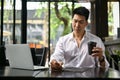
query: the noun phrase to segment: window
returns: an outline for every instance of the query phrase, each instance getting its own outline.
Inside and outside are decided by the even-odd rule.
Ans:
[[[116,38],[118,34],[117,32],[117,28],[120,27],[120,24],[119,15],[120,17],[119,12],[120,14],[119,7],[119,2],[108,2],[108,20],[109,32],[109,36],[112,36]]]

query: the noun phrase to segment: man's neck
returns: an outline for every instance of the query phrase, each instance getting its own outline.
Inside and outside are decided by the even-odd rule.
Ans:
[[[85,33],[85,31],[81,32],[79,32],[79,33],[74,31],[73,34],[74,38],[77,39],[81,40],[83,37]]]

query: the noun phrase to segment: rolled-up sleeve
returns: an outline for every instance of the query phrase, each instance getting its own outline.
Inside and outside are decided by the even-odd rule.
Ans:
[[[62,44],[63,40],[62,37],[60,37],[56,45],[54,53],[52,54],[50,58],[50,62],[54,59],[58,61],[59,62],[60,61],[64,62],[64,55],[63,42]]]
[[[109,67],[109,63],[106,58],[105,51],[105,47],[101,39],[99,39],[97,44],[99,44],[97,45],[103,49],[103,55],[105,58],[105,67]],[[100,66],[100,64],[97,65]]]

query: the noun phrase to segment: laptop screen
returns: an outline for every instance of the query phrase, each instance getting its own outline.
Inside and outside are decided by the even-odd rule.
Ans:
[[[9,61],[10,67],[15,68],[29,69],[33,69],[34,65],[33,67],[33,62],[32,58],[31,51],[28,44],[7,44],[5,45],[6,49],[6,57],[7,57]]]

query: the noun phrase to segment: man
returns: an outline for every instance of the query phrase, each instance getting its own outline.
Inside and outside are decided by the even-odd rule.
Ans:
[[[95,67],[95,66],[97,62],[97,66],[102,67],[109,67],[109,64],[106,58],[105,53],[105,48],[103,43],[101,39],[95,35],[92,34],[86,31],[85,28],[86,28],[88,24],[89,10],[84,7],[79,7],[73,10],[72,20],[72,24],[73,32],[70,33],[64,36],[60,37],[56,45],[55,51],[54,52],[51,56],[50,65],[52,70],[62,70],[62,67],[75,67],[79,68],[86,67]],[[89,52],[88,43],[91,41],[98,43],[95,45],[97,46],[92,49],[93,52],[90,56]]]

